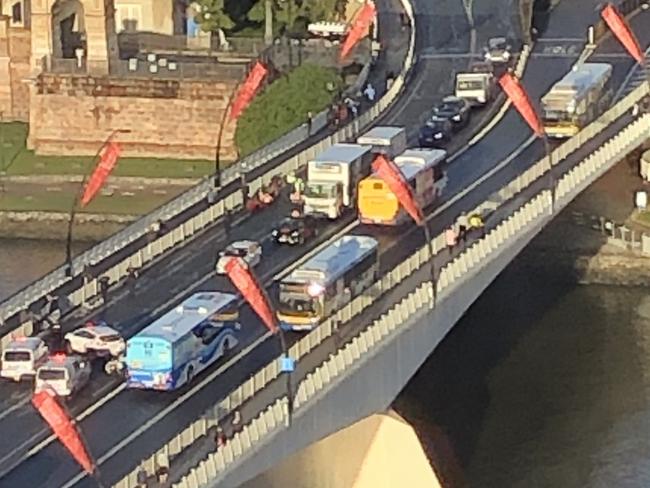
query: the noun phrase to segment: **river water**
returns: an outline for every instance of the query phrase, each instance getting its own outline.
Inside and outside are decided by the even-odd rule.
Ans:
[[[406,387],[396,402],[396,407],[407,419],[416,421],[428,431],[442,432],[446,454],[445,469],[456,469],[455,479],[464,481],[449,486],[530,488],[535,487],[649,487],[650,483],[650,299],[647,289],[589,285],[585,286],[565,285],[558,276],[526,273],[510,267],[491,286],[473,306]]]
[[[482,488],[587,487],[650,487],[650,297],[645,289],[610,286],[578,286],[562,283],[562,273],[545,276],[518,270],[516,262],[499,277],[466,314],[402,392],[395,406],[407,419],[434,428],[450,448],[445,464],[458,466],[456,479],[463,478],[459,485]],[[64,260],[64,245],[60,242],[17,240],[0,240],[0,300]]]

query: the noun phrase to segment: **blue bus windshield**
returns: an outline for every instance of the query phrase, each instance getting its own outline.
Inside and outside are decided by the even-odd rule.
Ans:
[[[170,343],[164,339],[158,338],[136,336],[127,341],[126,363],[129,370],[157,372],[171,371],[173,369],[172,360],[172,349]]]

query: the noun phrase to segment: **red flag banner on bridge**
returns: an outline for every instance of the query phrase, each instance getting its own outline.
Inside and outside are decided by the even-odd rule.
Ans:
[[[500,85],[517,110],[537,136],[541,138],[545,135],[543,125],[525,90],[518,79],[512,73],[505,73],[499,80]]]
[[[93,474],[95,467],[76,427],[54,395],[46,391],[41,391],[33,395],[32,399],[32,403],[41,415],[50,426],[57,437],[73,456],[74,458],[88,474]]]
[[[254,97],[267,74],[268,70],[261,62],[257,61],[248,75],[247,78],[237,94],[232,106],[230,117],[231,120],[236,120],[250,103]]]
[[[93,172],[85,187],[81,202],[82,206],[88,205],[96,195],[100,191],[106,180],[116,165],[121,153],[121,147],[116,143],[112,142],[108,142],[101,151],[99,162]]]
[[[225,264],[225,270],[229,278],[255,312],[262,320],[270,331],[274,333],[279,330],[276,315],[265,292],[253,274],[240,258],[232,258]]]
[[[602,17],[614,35],[623,45],[628,52],[638,63],[642,65],[644,60],[644,54],[636,37],[625,19],[617,9],[616,7],[609,3],[601,12]]]
[[[368,0],[363,6],[349,29],[346,37],[341,49],[340,55],[340,59],[342,62],[362,38],[363,39],[368,34],[369,28],[376,16],[376,8],[374,2]]]
[[[372,167],[377,176],[382,179],[397,198],[400,203],[418,225],[424,225],[424,220],[423,212],[415,198],[411,187],[403,175],[400,169],[383,155],[378,155],[373,163]]]

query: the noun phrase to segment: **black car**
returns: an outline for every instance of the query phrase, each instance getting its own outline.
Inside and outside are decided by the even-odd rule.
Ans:
[[[433,117],[420,129],[419,138],[419,144],[421,147],[432,148],[438,148],[442,149],[451,139],[453,130],[450,120],[437,117]]]
[[[470,105],[466,100],[453,96],[448,96],[443,99],[441,104],[437,105],[433,110],[433,116],[438,118],[450,120],[453,129],[457,130],[466,126],[469,121],[470,115]]]
[[[283,219],[277,227],[272,231],[272,235],[276,243],[294,245],[301,244],[317,235],[317,220],[310,216],[303,216],[298,218],[288,217]]]

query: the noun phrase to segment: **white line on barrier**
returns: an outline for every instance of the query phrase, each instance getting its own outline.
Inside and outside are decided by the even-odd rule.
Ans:
[[[237,354],[191,389],[177,399],[176,400],[122,440],[97,459],[97,464],[100,465],[109,459],[139,436],[150,428],[205,386],[242,358],[253,350],[272,335],[270,331],[266,333]],[[74,485],[82,479],[87,476],[85,472],[81,472],[64,484],[62,488],[67,488]]]
[[[647,63],[641,66],[637,63],[635,63],[626,76],[621,86],[613,98],[613,104],[617,103],[622,94],[627,87],[631,80],[633,76],[637,73],[638,69],[646,70],[647,69],[646,65]],[[648,47],[645,52],[646,58],[650,53],[650,47]]]

